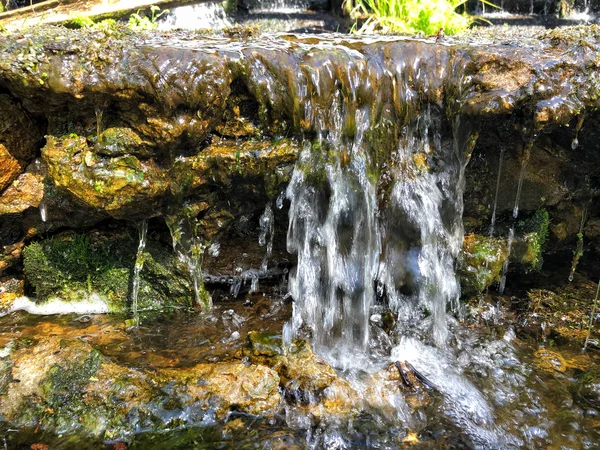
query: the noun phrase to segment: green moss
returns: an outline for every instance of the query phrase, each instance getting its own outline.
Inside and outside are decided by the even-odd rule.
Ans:
[[[90,406],[85,403],[84,398],[85,390],[92,376],[97,373],[102,361],[102,355],[97,351],[83,345],[79,348],[65,350],[74,353],[59,364],[55,365],[48,370],[45,380],[41,384],[41,392],[43,401],[38,403],[31,403],[29,408],[25,408],[25,413],[21,419],[30,415],[44,427],[66,432],[72,431],[81,427],[82,418],[91,414]],[[30,409],[29,414],[26,409]]]
[[[264,356],[271,357],[283,355],[283,351],[281,337],[272,333],[252,331],[248,333],[247,342],[254,356]]]
[[[84,16],[78,16],[68,21],[63,24],[66,28],[75,29],[90,27],[94,26],[94,21],[90,17]]]
[[[542,209],[537,211],[531,216],[519,222],[516,229],[517,234],[521,236],[515,243],[510,259],[527,267],[526,272],[541,270],[543,263],[543,257],[542,255],[548,234],[549,220],[549,215],[546,209]]]
[[[481,292],[491,285],[500,281],[501,274],[503,265],[507,257],[506,241],[503,239],[472,234],[465,237],[459,273],[462,287],[465,294],[472,294]]]
[[[93,293],[98,294],[107,301],[111,312],[128,311],[128,298],[133,266],[135,261],[137,241],[128,234],[108,235],[97,233],[86,235],[71,233],[65,233],[43,241],[31,243],[24,250],[24,271],[27,282],[33,289],[39,301],[54,296],[69,301],[81,300]],[[140,309],[158,309],[171,306],[191,306],[193,294],[188,274],[180,270],[170,247],[163,247],[155,242],[150,242],[147,248],[138,301]]]

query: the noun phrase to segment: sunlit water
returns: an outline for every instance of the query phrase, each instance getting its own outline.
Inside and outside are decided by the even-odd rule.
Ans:
[[[431,403],[415,410],[408,406],[401,392],[380,390],[379,396],[386,397],[381,410],[367,411],[346,422],[325,419],[314,421],[294,403],[282,403],[282,414],[270,421],[233,413],[225,422],[241,418],[245,425],[240,431],[232,430],[220,422],[211,422],[200,428],[181,428],[155,434],[147,432],[126,438],[131,448],[206,448],[237,448],[241,445],[253,448],[280,443],[306,448],[398,448],[410,433],[416,433],[423,448],[547,448],[553,444],[562,448],[597,448],[600,440],[593,427],[597,416],[589,409],[573,403],[568,389],[570,373],[548,373],[533,365],[532,353],[537,347],[536,342],[519,340],[512,328],[500,325],[467,329],[451,321],[448,326],[454,342],[445,351],[411,337],[402,337],[383,364],[398,360],[407,361],[428,380]],[[0,346],[10,345],[13,340],[58,334],[67,339],[84,339],[112,361],[136,368],[170,368],[191,366],[198,363],[236,360],[236,354],[245,344],[246,333],[252,329],[277,333],[291,314],[289,303],[276,297],[255,295],[215,306],[209,315],[181,312],[145,317],[139,329],[125,326],[126,315],[70,315],[37,317],[19,311],[0,319]],[[28,448],[32,443],[43,442],[54,448],[104,448],[106,444],[81,436],[57,437],[40,431],[2,427],[8,448]],[[368,375],[353,371],[339,373],[360,391],[366,392]],[[562,348],[563,354],[579,355],[580,349]],[[598,360],[598,352],[592,349],[590,356]]]
[[[170,9],[170,12],[158,21],[159,29],[167,30],[176,29],[209,29],[218,30],[232,25],[233,23],[226,13],[222,2],[203,2],[199,4],[178,6]]]

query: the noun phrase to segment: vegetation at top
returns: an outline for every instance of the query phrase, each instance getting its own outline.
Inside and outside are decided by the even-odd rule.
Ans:
[[[459,14],[456,9],[465,4],[468,0],[355,0],[355,4],[351,14],[356,18],[368,17],[359,29],[356,23],[353,29],[361,33],[395,33],[410,34],[423,33],[427,35],[437,34],[441,28],[447,34],[458,34],[465,31],[474,21],[475,17],[465,14]],[[483,3],[495,7],[497,7],[486,0],[479,0]]]

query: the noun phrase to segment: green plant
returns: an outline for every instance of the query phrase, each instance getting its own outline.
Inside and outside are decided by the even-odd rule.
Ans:
[[[129,28],[134,31],[140,31],[156,29],[158,25],[157,21],[161,16],[170,12],[168,9],[164,10],[157,14],[158,11],[160,11],[160,7],[153,5],[150,8],[151,13],[151,17],[143,16],[140,13],[141,9],[134,13],[130,15],[128,25]]]
[[[86,16],[77,16],[64,24],[65,27],[73,29],[86,28],[91,27],[95,25],[95,22],[90,18]]]
[[[464,14],[457,14],[456,9],[468,0],[357,0],[352,15],[357,16],[367,16],[367,20],[357,32],[364,33],[380,32],[385,33],[405,33],[412,34],[421,32],[427,35],[436,34],[442,28],[446,34],[455,34],[463,32],[472,24],[474,17]],[[484,4],[497,7],[486,0],[479,0]],[[355,23],[354,30],[358,27]]]

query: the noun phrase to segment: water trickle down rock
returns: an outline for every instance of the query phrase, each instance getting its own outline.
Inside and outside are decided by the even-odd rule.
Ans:
[[[530,138],[528,143],[525,145],[522,163],[517,186],[517,190],[515,198],[515,202],[512,215],[513,219],[513,224],[510,226],[507,241],[507,255],[510,257],[515,234],[515,226],[519,211],[519,204],[521,196],[522,187],[532,146],[535,138]],[[504,291],[506,286],[506,281],[509,265],[509,258],[507,258],[504,263],[500,283],[498,289],[501,295]]]
[[[454,261],[462,242],[462,191],[464,183],[462,172],[467,161],[465,147],[470,135],[460,121],[442,108],[446,79],[459,96],[461,80],[457,70],[461,63],[459,57],[450,64],[446,55],[424,47],[422,56],[399,45],[389,44],[379,53],[340,46],[323,51],[316,46],[305,54],[302,64],[292,60],[288,62],[294,73],[287,73],[289,90],[296,126],[314,131],[312,138],[307,137],[287,191],[290,204],[287,250],[298,254],[298,266],[290,277],[290,291],[295,301],[292,321],[283,332],[287,339],[304,328],[310,330],[316,351],[326,354],[341,366],[356,364],[367,351],[369,340],[368,317],[376,296],[375,283],[383,285],[390,306],[402,316],[402,332],[410,332],[417,322],[427,328],[426,334],[442,346],[446,338],[445,312],[448,302],[459,299],[459,288],[454,272]],[[277,79],[260,80],[272,92],[277,92]],[[270,101],[271,106],[283,100],[275,96]],[[255,60],[256,65],[267,60],[264,56]],[[430,315],[434,321],[422,321]],[[449,124],[447,117],[457,120]]]
[[[148,223],[146,219],[139,224],[139,242],[135,260],[133,275],[131,294],[131,306],[134,326],[139,326],[138,298],[140,286],[140,275],[144,265],[144,252],[146,245],[147,239]]]
[[[212,300],[210,295],[205,289],[201,271],[203,256],[206,246],[199,234],[199,224],[195,214],[192,212],[192,208],[183,207],[178,213],[165,217],[165,219],[170,231],[173,243],[173,248],[179,260],[187,269],[190,275],[194,291],[196,305],[203,311],[208,311],[212,306]]]
[[[266,247],[265,254],[261,263],[260,271],[263,275],[267,273],[269,259],[272,255],[275,226],[275,220],[270,201],[266,206],[264,211],[259,220],[260,229],[259,240],[259,246]],[[252,291],[257,290],[258,284],[258,279],[254,278],[253,281]],[[256,287],[254,285],[256,279]]]

